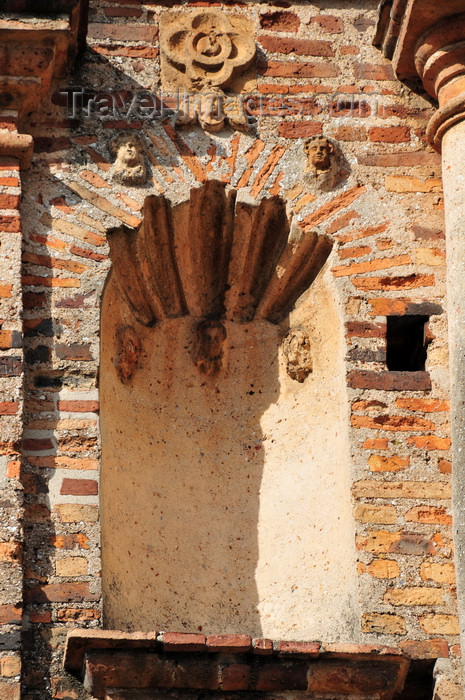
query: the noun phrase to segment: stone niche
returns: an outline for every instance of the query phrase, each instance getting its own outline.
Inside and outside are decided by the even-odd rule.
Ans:
[[[109,232],[112,267],[104,294],[101,319],[102,553],[105,628],[124,631],[170,630],[178,632],[237,633],[283,640],[355,641],[359,634],[353,523],[351,514],[347,405],[341,312],[332,280],[325,267],[332,242],[312,232],[303,233],[289,216],[282,198],[243,202],[234,190],[213,180],[191,191],[190,200],[173,207],[163,196],[147,197],[140,230],[121,228]]]

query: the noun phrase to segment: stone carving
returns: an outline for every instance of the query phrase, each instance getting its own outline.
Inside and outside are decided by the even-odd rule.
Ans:
[[[112,154],[116,159],[112,169],[111,177],[114,182],[131,186],[136,186],[144,184],[147,178],[147,172],[144,153],[144,146],[141,139],[138,135],[131,133],[124,133],[116,136],[110,143],[110,150]]]
[[[318,135],[307,140],[304,145],[304,150],[307,157],[304,180],[306,184],[322,191],[329,191],[346,179],[349,175],[349,171],[345,166],[344,157],[338,145],[333,141],[327,137]]]
[[[304,328],[296,327],[290,330],[284,339],[283,344],[283,352],[286,359],[286,367],[288,375],[294,380],[303,383],[308,376],[313,370],[310,339]]]
[[[292,237],[285,201],[278,197],[264,198],[258,202],[238,201],[235,190],[225,183],[210,180],[191,190],[189,200],[175,206],[162,195],[150,195],[146,197],[142,214],[143,222],[137,230],[123,226],[107,231],[113,275],[136,320],[148,327],[168,319],[192,315],[199,319],[216,319],[247,323],[257,319],[278,323],[284,320],[299,298],[311,285],[327,260],[332,247],[331,239],[312,230],[301,231],[295,222]]]
[[[141,352],[141,343],[134,329],[129,326],[125,326],[117,330],[116,343],[116,350],[114,362],[120,380],[125,384],[129,382],[133,376],[138,366]]]
[[[171,81],[188,88],[200,90],[208,86],[224,87],[229,85],[233,77],[247,68],[255,56],[256,48],[252,36],[240,26],[238,18],[230,18],[218,10],[202,10],[191,13],[178,13],[176,17],[168,18],[162,25],[160,33],[160,42],[162,57],[170,66]]]
[[[241,101],[236,98],[228,98],[220,88],[211,87],[200,92],[193,96],[191,95],[186,97],[176,119],[176,126],[184,126],[198,123],[201,128],[212,133],[220,131],[227,125],[237,130],[248,131],[250,126],[243,110]]]
[[[196,344],[194,357],[194,361],[200,372],[208,376],[212,376],[218,373],[221,369],[223,365],[223,345],[226,338],[226,330],[224,326],[221,322],[213,320],[207,320],[198,324],[196,331]]]

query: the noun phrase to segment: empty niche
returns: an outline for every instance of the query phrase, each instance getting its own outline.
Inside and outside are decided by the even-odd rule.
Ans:
[[[138,231],[122,228],[109,232],[112,267],[103,296],[101,321],[102,557],[105,626],[112,629],[232,632],[286,639],[353,640],[357,635],[356,570],[350,496],[347,406],[341,314],[333,283],[324,266],[332,246],[328,238],[301,232],[288,218],[284,201],[276,197],[256,203],[242,202],[233,189],[213,181],[191,191],[190,200],[174,207],[164,197],[147,197],[142,225]]]

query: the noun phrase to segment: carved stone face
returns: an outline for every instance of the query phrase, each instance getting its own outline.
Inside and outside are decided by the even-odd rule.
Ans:
[[[304,148],[307,155],[307,170],[316,170],[325,171],[330,169],[331,167],[332,156],[334,152],[334,146],[329,140],[323,137],[319,137],[307,141]]]
[[[286,368],[289,376],[300,383],[304,382],[313,369],[310,340],[306,331],[302,328],[295,328],[290,330],[283,342],[283,351],[287,364]]]
[[[113,170],[113,180],[122,184],[135,185],[139,185],[144,183],[146,179],[146,168],[142,142],[138,136],[134,134],[122,134],[113,139],[111,145],[111,149],[116,158]]]
[[[222,368],[223,353],[223,345],[226,338],[226,330],[222,323],[218,321],[203,321],[197,326],[196,333],[196,338],[197,344],[194,359],[196,365],[202,373],[211,376],[215,374]]]
[[[223,128],[225,120],[225,115],[223,109],[223,103],[224,93],[217,91],[219,92],[207,92],[202,95],[202,100],[201,107],[198,114],[198,120],[201,127],[205,130],[211,132],[215,132],[219,131]]]

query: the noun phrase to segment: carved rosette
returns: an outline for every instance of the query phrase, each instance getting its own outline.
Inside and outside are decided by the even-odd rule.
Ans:
[[[255,44],[251,36],[233,26],[229,18],[221,12],[211,10],[197,12],[180,16],[169,26],[164,29],[160,38],[161,50],[164,57],[178,73],[185,75],[192,87],[204,87],[209,86],[224,87],[228,85],[234,73],[246,69],[253,59],[256,51]]]
[[[142,225],[136,230],[123,226],[109,231],[110,257],[113,264],[113,273],[121,293],[126,299],[137,321],[148,327],[168,319],[191,315],[198,320],[248,322],[258,319],[278,323],[285,319],[299,297],[309,288],[327,259],[332,247],[331,240],[312,231],[304,233],[295,224],[291,227],[284,200],[278,197],[263,199],[258,203],[236,202],[236,191],[217,181],[210,181],[191,191],[190,201],[174,206],[163,196],[151,195],[145,199]],[[200,339],[205,344],[217,342],[217,324],[212,332],[209,326]]]

